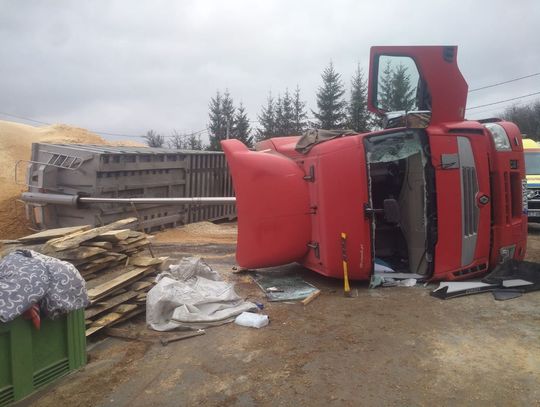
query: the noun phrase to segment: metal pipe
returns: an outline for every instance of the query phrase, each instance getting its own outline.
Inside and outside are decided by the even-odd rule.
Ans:
[[[195,197],[173,198],[107,198],[85,197],[74,195],[69,195],[29,192],[26,192],[21,195],[22,200],[29,203],[50,204],[72,206],[76,207],[80,204],[96,204],[105,203],[128,204],[185,204],[202,205],[225,204],[232,204],[236,202],[236,197]]]
[[[194,204],[198,205],[203,204],[221,204],[236,203],[236,197],[194,197],[172,198],[109,198],[87,197],[79,197],[79,203],[102,203],[147,204]]]
[[[45,204],[46,203],[59,205],[72,206],[76,207],[78,204],[78,196],[76,195],[48,194],[50,193],[25,192],[21,195],[21,199],[26,202],[33,203]]]

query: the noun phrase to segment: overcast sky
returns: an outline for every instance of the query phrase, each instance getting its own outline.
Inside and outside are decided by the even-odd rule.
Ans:
[[[309,108],[315,108],[315,94],[322,71],[331,59],[347,86],[358,62],[367,70],[370,45],[459,45],[458,62],[469,87],[473,88],[540,72],[540,1],[499,1],[376,0],[288,1],[17,1],[0,0],[0,117],[9,120],[5,113],[56,123],[66,123],[98,131],[138,135],[151,128],[168,135],[174,129],[185,132],[206,129],[209,100],[217,90],[229,90],[236,104],[243,102],[251,119],[255,120],[270,91],[275,95],[299,85]],[[528,79],[470,94],[468,106],[475,106],[540,91],[540,75]],[[508,103],[470,111],[469,117],[487,116],[505,108]]]

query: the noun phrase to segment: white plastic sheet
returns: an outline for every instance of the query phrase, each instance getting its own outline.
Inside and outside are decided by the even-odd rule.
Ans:
[[[256,304],[245,301],[237,295],[232,284],[221,280],[220,276],[198,257],[183,259],[179,265],[170,266],[170,270],[157,276],[158,283],[148,292],[146,319],[149,327],[158,331],[165,331],[177,329],[197,329],[232,322],[236,316],[245,311],[257,310]]]

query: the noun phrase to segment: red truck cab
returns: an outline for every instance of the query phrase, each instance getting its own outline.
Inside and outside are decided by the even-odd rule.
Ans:
[[[430,46],[372,47],[370,63],[368,105],[371,111],[385,117],[383,130],[361,134],[328,134],[314,130],[310,136],[273,138],[259,143],[254,152],[234,138],[221,142],[231,171],[237,199],[238,223],[237,263],[245,268],[262,268],[297,262],[323,275],[343,278],[342,259],[347,258],[350,279],[366,280],[371,277],[376,263],[400,272],[435,280],[453,280],[474,277],[484,274],[500,262],[509,258],[523,259],[526,247],[527,223],[523,184],[525,178],[523,148],[519,129],[512,123],[495,120],[489,122],[467,121],[464,117],[468,87],[457,66],[457,47]],[[402,71],[410,85],[404,94],[389,88],[388,72]],[[345,246],[341,235],[346,234]]]

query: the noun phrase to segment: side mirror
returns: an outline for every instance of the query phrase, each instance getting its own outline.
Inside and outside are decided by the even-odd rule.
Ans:
[[[383,203],[384,212],[384,216],[386,220],[390,223],[399,223],[400,221],[400,208],[398,203],[397,200],[393,199],[385,199]]]

